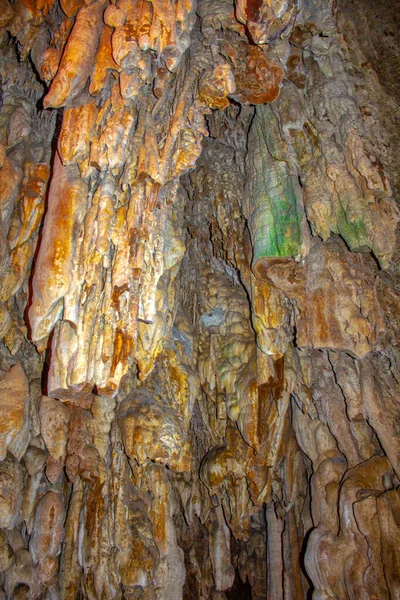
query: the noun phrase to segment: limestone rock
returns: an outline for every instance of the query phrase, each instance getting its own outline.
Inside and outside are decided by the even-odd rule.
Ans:
[[[246,0],[239,0],[237,3],[237,17],[240,22],[246,24],[252,38],[256,44],[264,44],[272,40],[283,33],[293,23],[297,8],[297,3],[293,0],[286,1],[260,2],[256,4]]]
[[[282,68],[269,59],[266,53],[260,47],[252,45],[239,45],[239,52],[235,46],[226,48],[226,52],[231,59],[233,58],[236,67],[234,72],[236,89],[232,95],[239,103],[260,104],[273,101],[279,96],[281,83],[284,75]],[[242,56],[238,53],[241,51]]]
[[[84,87],[90,74],[103,26],[102,18],[105,4],[101,2],[95,2],[89,6],[85,6],[80,9],[73,28],[64,51],[58,71],[44,100],[44,107],[57,107],[64,106],[67,100],[76,97]]]
[[[0,527],[6,529],[12,529],[19,523],[21,518],[20,511],[22,499],[23,483],[23,472],[18,462],[9,453],[6,458],[0,463],[0,489],[1,493],[0,512]]]
[[[148,459],[157,463],[164,464],[175,470],[184,471],[190,468],[190,452],[179,420],[172,410],[159,404],[147,393],[139,392],[124,400],[119,411],[119,419],[125,450],[129,458],[134,459],[141,465]]]
[[[203,76],[199,84],[200,85],[199,94],[200,99],[213,109],[217,109],[226,108],[229,104],[227,96],[235,91],[236,86],[230,65],[228,64],[224,64],[220,65],[217,65],[212,72],[206,72]]]
[[[267,108],[261,107],[257,110],[250,135],[248,161],[248,186],[247,215],[254,249],[253,262],[253,269],[258,276],[262,276],[266,264],[283,261],[287,262],[294,258],[298,259],[306,253],[303,210],[301,189],[294,174],[290,173],[284,160],[278,160],[273,156],[274,149],[269,138],[270,134],[266,134],[266,125],[269,112]]]
[[[46,396],[42,396],[40,404],[40,419],[41,435],[51,456],[57,461],[65,459],[66,451],[68,428],[68,424],[70,416],[68,408],[60,401]]]
[[[57,573],[58,567],[56,559],[61,550],[61,544],[63,539],[64,531],[63,527],[64,523],[65,515],[63,502],[59,496],[50,490],[40,501],[37,507],[36,511],[32,537],[30,541],[30,550],[34,562],[38,564],[38,572],[42,584],[47,585],[54,579]]]
[[[398,122],[399,80],[398,12],[390,0],[303,0],[112,0],[0,0],[0,473],[0,598],[82,600],[261,599],[383,599],[399,597],[399,464],[400,298],[397,197],[400,179]]]
[[[63,166],[57,152],[54,167],[54,175],[49,193],[49,199],[50,205],[46,215],[47,226],[39,249],[38,264],[42,265],[35,273],[33,283],[35,294],[34,300],[30,308],[29,315],[33,339],[38,340],[48,336],[61,313],[63,298],[69,288],[70,280],[72,275],[71,254],[75,252],[79,224],[82,219],[83,208],[82,204],[86,191],[85,183],[79,178],[76,168]]]
[[[5,460],[8,449],[17,459],[21,459],[26,450],[29,439],[28,425],[29,397],[29,392],[28,381],[24,372],[21,366],[17,364],[10,368],[10,370],[3,374],[0,383],[0,422],[1,426],[0,437],[0,460]]]
[[[290,297],[296,301],[299,311],[296,321],[298,346],[302,348],[330,348],[334,350],[343,350],[361,358],[371,350],[379,339],[383,328],[381,311],[374,292],[374,280],[361,258],[351,254],[337,241],[332,239],[322,245],[314,245],[303,266],[294,264],[286,266],[272,266],[267,271],[268,275],[276,285]],[[280,273],[286,271],[284,289],[281,286]],[[303,269],[312,268],[312,273],[303,279]],[[303,288],[302,281],[307,282]]]

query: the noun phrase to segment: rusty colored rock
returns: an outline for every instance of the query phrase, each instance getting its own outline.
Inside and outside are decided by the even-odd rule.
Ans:
[[[400,52],[394,11],[389,1],[342,0],[298,3],[294,0],[113,0],[0,0],[0,480],[0,599],[162,600],[248,598],[255,600],[358,599],[390,600],[399,597],[400,535],[399,349],[400,299],[397,195],[400,182],[398,115]]]
[[[64,113],[63,124],[60,134],[59,141],[59,150],[61,159],[64,165],[74,164],[88,158],[90,140],[95,130],[97,114],[95,103],[92,101],[79,107],[66,109]],[[74,136],[70,135],[72,130],[75,134]]]
[[[212,72],[206,72],[203,76],[199,83],[200,86],[199,91],[200,100],[206,103],[211,109],[223,109],[230,105],[227,96],[234,93],[236,88],[235,82],[230,65],[228,64],[223,64],[221,65],[217,65]]]
[[[91,71],[95,53],[96,53],[103,25],[102,18],[104,7],[103,2],[96,2],[89,6],[84,6],[80,10],[64,51],[58,71],[43,102],[45,107],[57,107],[64,106],[67,101],[77,96],[83,90]]]
[[[49,201],[50,205],[46,215],[47,226],[39,249],[38,264],[43,264],[39,271],[35,271],[33,283],[35,297],[30,310],[30,325],[32,329],[32,337],[38,341],[49,334],[62,310],[62,300],[68,290],[72,274],[71,255],[76,249],[76,240],[78,233],[79,222],[82,218],[83,208],[82,204],[85,200],[86,187],[85,182],[81,180],[75,166],[69,167],[62,165],[58,152],[55,159],[54,174],[49,192]]]
[[[281,67],[268,59],[266,52],[257,46],[247,45],[245,61],[240,61],[234,71],[236,87],[236,92],[232,95],[234,99],[243,104],[263,104],[274,101],[279,95],[281,82],[284,76],[284,72]]]
[[[237,19],[246,26],[255,44],[265,44],[273,40],[284,33],[286,29],[293,25],[297,9],[297,4],[296,0],[238,0],[236,3],[236,11]]]
[[[354,259],[338,241],[332,239],[322,245],[314,245],[303,266],[295,264],[270,267],[267,272],[269,278],[290,298],[295,299],[300,312],[296,318],[297,336],[297,343],[300,348],[326,348],[345,351],[361,359],[370,351],[378,341],[383,327],[381,310],[376,298],[373,287],[373,278],[360,255]],[[310,268],[312,273],[303,278],[303,272]],[[283,272],[285,282],[281,288]]]

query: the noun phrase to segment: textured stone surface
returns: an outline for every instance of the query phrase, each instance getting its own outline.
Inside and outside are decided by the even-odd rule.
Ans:
[[[0,579],[0,599],[215,600],[395,599],[399,597],[400,450],[399,397],[400,252],[398,246],[399,116],[398,40],[395,36],[399,10],[393,2],[261,0],[152,0],[0,0]]]
[[[8,449],[16,458],[21,459],[26,450],[29,435],[27,431],[29,403],[29,392],[28,381],[24,372],[21,366],[17,364],[11,367],[10,370],[4,373],[0,381],[0,459],[4,461]]]

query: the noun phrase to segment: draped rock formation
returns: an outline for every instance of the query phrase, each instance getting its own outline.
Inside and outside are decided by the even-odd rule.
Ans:
[[[394,600],[400,597],[400,345],[400,251],[398,241],[400,54],[397,38],[400,6],[386,0],[71,0],[0,0],[0,599],[185,600],[261,599],[278,600]]]

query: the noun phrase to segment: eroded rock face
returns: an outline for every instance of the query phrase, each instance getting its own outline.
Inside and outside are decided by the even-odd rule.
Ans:
[[[370,1],[358,11],[348,0],[335,3],[287,0],[175,0],[44,0],[0,0],[0,491],[0,599],[190,600],[244,598],[281,600],[395,598],[399,597],[400,473],[399,345],[400,301],[397,194],[400,170],[396,122],[399,78],[390,71],[400,56],[395,38],[390,39],[397,16]],[[366,45],[364,31],[369,31],[373,45]]]

